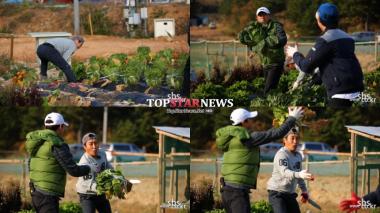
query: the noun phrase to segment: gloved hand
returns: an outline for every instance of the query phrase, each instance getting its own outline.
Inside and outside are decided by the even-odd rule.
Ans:
[[[361,200],[353,191],[351,194],[351,199],[349,199],[341,201],[339,207],[341,211],[350,213],[361,208],[360,204],[359,206],[359,201]]]
[[[302,203],[306,203],[308,201],[309,197],[308,193],[306,192],[302,192],[301,195],[301,201]]]
[[[95,173],[99,173],[100,171],[100,166],[93,164],[89,164],[88,166],[90,167],[91,171],[91,172]]]
[[[288,46],[287,45],[286,52],[287,57],[291,57],[293,58],[294,53],[297,52],[298,52],[298,47],[296,44],[294,47]]]
[[[302,108],[303,107],[295,107],[293,108],[289,108],[288,111],[289,109],[288,113],[289,111],[289,116],[291,116],[297,119],[298,121],[301,117],[302,118],[304,112]]]
[[[300,178],[308,180],[312,179],[312,174],[307,172],[307,170],[301,170],[303,171],[299,172],[299,176]]]

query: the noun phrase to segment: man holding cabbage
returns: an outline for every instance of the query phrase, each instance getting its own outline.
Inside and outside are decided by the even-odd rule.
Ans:
[[[259,7],[256,12],[256,21],[252,22],[239,33],[239,39],[241,43],[246,45],[255,53],[259,56],[261,63],[264,72],[265,82],[264,94],[266,94],[271,90],[276,88],[280,79],[283,69],[284,62],[285,60],[284,47],[287,42],[287,37],[282,24],[276,21],[271,19],[269,9],[265,7]]]

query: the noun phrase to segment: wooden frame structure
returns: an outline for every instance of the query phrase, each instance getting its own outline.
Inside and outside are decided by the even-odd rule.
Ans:
[[[368,164],[366,158],[369,156],[380,156],[380,152],[367,152],[366,146],[360,154],[357,148],[358,143],[357,139],[357,135],[371,140],[375,142],[380,142],[380,127],[360,126],[346,126],[348,132],[351,134],[350,139],[351,148],[350,159],[350,188],[351,192],[358,193],[358,174],[359,174],[358,170],[363,170],[362,190],[362,194],[364,194],[365,184],[365,180],[367,183],[367,194],[370,190],[370,181],[369,183],[370,175],[370,169],[378,169],[379,173],[379,184],[380,182],[380,163],[374,163]],[[359,159],[363,160],[363,165],[358,165]]]
[[[167,208],[164,203],[166,202],[166,171],[171,171],[170,180],[170,190],[173,194],[174,191],[173,184],[175,181],[175,201],[178,201],[178,171],[183,170],[187,171],[186,180],[187,184],[190,185],[190,160],[184,162],[182,161],[180,165],[176,165],[173,161],[174,156],[190,156],[190,152],[182,153],[177,153],[172,148],[170,155],[165,154],[165,136],[179,141],[185,143],[190,144],[190,128],[176,127],[164,127],[154,126],[156,132],[159,136],[158,144],[159,146],[158,161],[158,188],[159,196],[158,200],[160,205],[157,209],[157,212],[165,212],[165,208]],[[168,167],[166,164],[167,159],[171,159],[172,161]]]

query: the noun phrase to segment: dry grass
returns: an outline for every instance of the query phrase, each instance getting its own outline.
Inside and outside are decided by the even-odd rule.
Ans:
[[[138,212],[145,213],[150,213],[155,212],[158,205],[158,182],[157,178],[151,177],[147,178],[141,178],[142,184],[135,184],[133,187],[132,192],[128,193],[125,200],[120,200],[114,198],[110,201],[113,213],[134,213]],[[68,177],[66,186],[65,197],[59,202],[68,202],[70,201],[79,203],[79,198],[76,192],[75,183],[76,185],[77,178],[72,177]],[[2,174],[0,175],[3,185],[7,185],[7,183],[14,182],[20,182],[22,185],[22,177],[14,175],[6,174]],[[27,191],[27,199],[30,203],[30,195]],[[27,183],[29,180],[27,176]],[[29,190],[28,186],[26,190]]]
[[[339,212],[338,206],[341,200],[349,198],[350,197],[349,176],[317,176],[314,182],[310,182],[309,189],[310,197],[315,201],[321,206],[323,211],[318,211],[313,207],[308,204],[304,204],[300,203],[301,211],[304,212],[317,212],[332,213]],[[266,188],[266,184],[271,175],[267,174],[260,174],[258,180],[257,186],[258,186],[257,190],[252,190],[252,193],[250,195],[251,201],[268,200],[268,194]],[[202,181],[207,181],[212,183],[213,177],[208,174],[199,174],[192,174],[191,179],[192,185],[198,183]],[[374,178],[371,186],[376,186]]]

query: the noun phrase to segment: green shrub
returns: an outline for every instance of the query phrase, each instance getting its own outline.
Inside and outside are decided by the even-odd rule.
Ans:
[[[210,82],[209,82],[202,84],[198,85],[197,89],[195,89],[195,91],[191,93],[191,97],[194,98],[199,98],[199,99],[203,98],[205,99],[210,98],[215,99],[220,98],[224,98],[225,96],[225,89],[224,87],[220,85],[216,85]]]
[[[59,207],[59,212],[62,213],[82,213],[82,209],[79,203],[68,202],[66,203],[61,203]]]
[[[251,204],[251,212],[254,213],[273,213],[273,211],[272,207],[269,202],[268,202],[264,200],[260,200],[260,201],[255,202]]]
[[[252,88],[251,84],[247,81],[239,81],[241,82],[237,82],[229,87],[228,89],[227,87],[227,96],[229,99],[233,99],[234,106],[249,106],[250,102],[249,96],[252,94]]]

